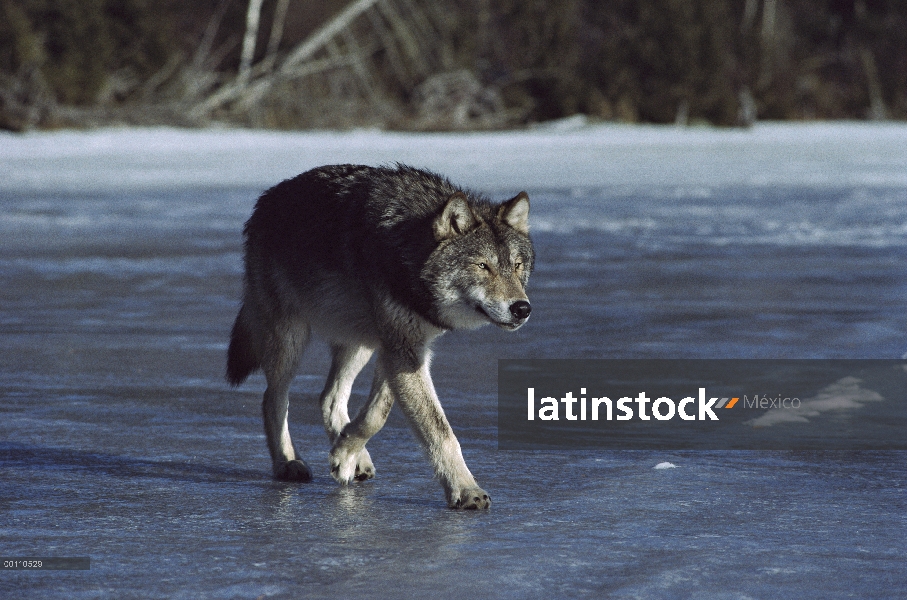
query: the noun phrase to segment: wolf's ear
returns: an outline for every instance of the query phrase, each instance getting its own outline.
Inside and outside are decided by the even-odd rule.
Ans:
[[[524,190],[515,197],[501,205],[498,214],[499,219],[520,233],[528,235],[529,231],[529,209],[530,205],[527,193]]]
[[[434,221],[433,228],[436,240],[440,241],[462,235],[474,227],[478,222],[469,207],[466,196],[461,192],[457,192],[450,197],[441,214]]]

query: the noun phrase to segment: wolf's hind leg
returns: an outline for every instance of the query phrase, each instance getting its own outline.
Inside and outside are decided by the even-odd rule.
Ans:
[[[310,333],[308,324],[287,327],[273,333],[265,340],[262,367],[265,373],[267,385],[262,404],[265,431],[269,450],[272,460],[274,476],[278,479],[296,481],[309,481],[313,478],[311,469],[301,458],[293,445],[288,428],[289,387],[294,377],[302,353],[308,341]]]
[[[332,364],[320,402],[326,431],[332,444],[335,443],[344,428],[350,421],[348,414],[348,401],[356,377],[372,356],[373,350],[363,346],[337,346],[332,346]],[[363,480],[373,478],[376,470],[364,445],[355,456],[354,471],[351,479]]]
[[[365,461],[371,462],[364,444],[384,426],[393,403],[393,397],[379,361],[376,365],[374,378],[368,401],[360,410],[353,421],[347,423],[335,440],[330,454],[331,474],[338,482],[345,484],[353,480],[368,478],[360,471]]]

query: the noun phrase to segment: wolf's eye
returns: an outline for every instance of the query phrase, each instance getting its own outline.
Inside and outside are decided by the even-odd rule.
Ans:
[[[520,270],[522,267],[523,266],[521,262],[516,262],[514,265],[514,270]]]
[[[481,262],[477,264],[478,267],[483,270],[489,270],[487,263]]]

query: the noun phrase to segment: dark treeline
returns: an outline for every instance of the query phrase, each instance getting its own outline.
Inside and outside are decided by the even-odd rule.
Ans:
[[[362,125],[424,129],[506,127],[583,113],[595,118],[635,122],[747,125],[757,119],[907,119],[907,3],[902,0],[481,0],[140,0],[0,0],[0,128],[13,129],[118,123],[202,125],[214,120],[269,127],[344,127]]]

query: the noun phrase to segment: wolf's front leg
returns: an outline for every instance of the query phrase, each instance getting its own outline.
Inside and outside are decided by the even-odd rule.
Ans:
[[[332,364],[325,388],[321,396],[321,406],[326,431],[333,446],[342,437],[349,437],[343,431],[350,422],[347,405],[355,379],[358,374],[368,361],[374,351],[366,347],[351,345],[334,345],[332,349]],[[360,481],[373,478],[376,472],[368,451],[362,443],[362,447],[357,449],[350,457],[346,455],[339,461],[344,467],[340,469],[331,455],[331,475],[340,482],[347,483],[354,479]],[[349,467],[348,463],[352,463],[351,469]],[[369,404],[373,401],[370,397]]]
[[[382,353],[380,360],[391,390],[396,397],[428,453],[436,474],[444,487],[448,504],[451,508],[470,509],[484,509],[490,506],[491,500],[488,494],[478,486],[465,462],[458,442],[439,402],[430,377],[427,358],[414,369],[411,361],[405,357]]]
[[[355,479],[363,480],[370,477],[362,476],[363,466],[367,460],[367,467],[371,466],[370,458],[364,444],[384,426],[393,403],[393,396],[382,373],[381,364],[376,365],[371,392],[368,400],[353,420],[345,425],[336,437],[330,454],[331,474],[338,482],[346,484]],[[374,476],[374,467],[371,467],[370,476]]]

